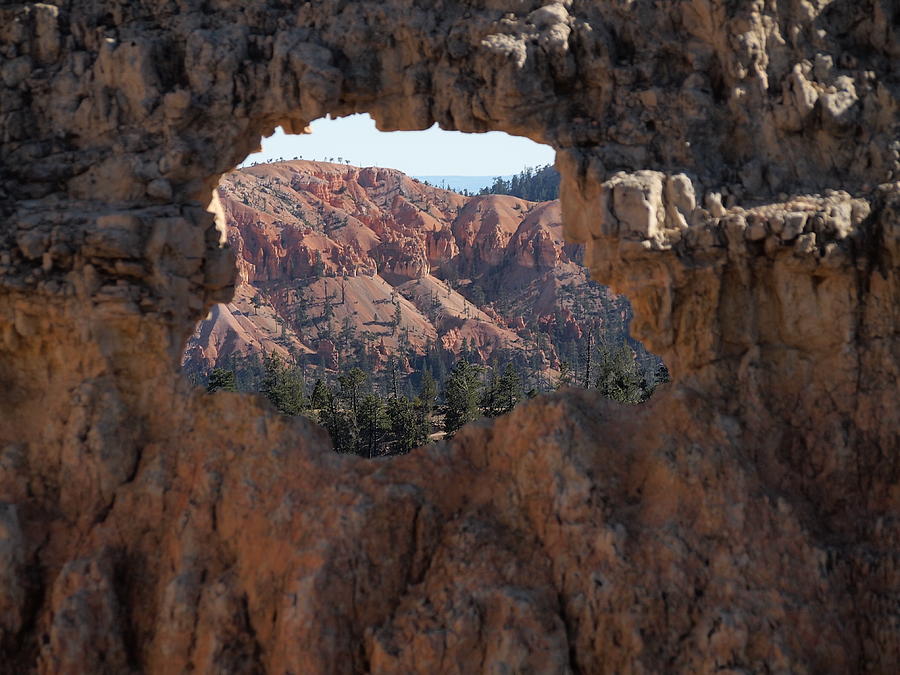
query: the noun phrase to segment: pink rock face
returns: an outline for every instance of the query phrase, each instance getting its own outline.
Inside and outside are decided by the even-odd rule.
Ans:
[[[495,306],[502,298],[510,316],[532,316],[538,311],[569,312],[559,288],[565,283],[598,315],[606,314],[617,300],[591,289],[580,249],[572,259],[564,253],[559,202],[536,203],[500,195],[469,197],[427,186],[392,169],[362,169],[319,162],[291,161],[256,166],[225,175],[218,191],[225,217],[228,241],[239,256],[239,286],[232,309],[222,304],[194,331],[185,353],[185,366],[191,370],[227,367],[233,354],[253,354],[264,350],[287,354],[286,343],[299,354],[317,352],[318,332],[300,321],[322,311],[326,292],[339,295],[332,301],[336,326],[350,326],[357,334],[374,333],[391,349],[398,350],[401,336],[422,355],[431,341],[458,352],[465,337],[486,364],[496,355],[506,362],[512,352],[524,359],[534,346],[527,327],[499,314]],[[448,276],[462,271],[474,286],[480,278],[489,280],[475,303],[466,286],[445,296],[433,274]],[[403,313],[398,331],[382,326],[400,299]],[[436,312],[434,294],[422,290],[433,286],[442,297]],[[574,325],[567,334],[578,335],[581,329]],[[235,326],[234,311],[245,318]],[[375,279],[375,284],[362,282],[360,276]],[[326,363],[340,363],[336,353]]]
[[[900,423],[896,396],[900,367],[900,161],[897,157],[897,16],[890,2],[792,3],[679,2],[437,3],[200,3],[71,2],[4,4],[0,12],[0,665],[10,673],[356,673],[896,672],[900,657]],[[505,417],[464,427],[453,439],[387,462],[336,456],[324,431],[299,418],[281,417],[257,397],[195,391],[177,372],[186,339],[213,305],[240,300],[242,286],[311,260],[274,233],[295,215],[271,197],[271,220],[248,218],[246,248],[222,247],[210,191],[278,125],[299,134],[312,119],[369,111],[382,129],[503,130],[556,147],[565,235],[582,244],[594,278],[633,300],[635,336],[665,358],[674,378],[645,406],[625,408],[573,388],[527,402]],[[403,187],[389,172],[367,169],[358,194],[346,195],[348,167],[334,164],[309,184],[331,219],[320,252],[330,275],[349,263],[375,268],[379,220],[333,218],[351,197]],[[474,261],[491,258],[503,232],[483,210],[456,244],[427,200],[413,210],[411,187],[396,208],[398,228],[428,231],[427,262],[454,250]],[[290,190],[289,170],[259,170],[272,189]],[[434,292],[437,281],[428,275],[404,282],[410,294]],[[534,264],[550,259],[546,238],[529,236]],[[378,278],[358,275],[360,297],[377,298]]]

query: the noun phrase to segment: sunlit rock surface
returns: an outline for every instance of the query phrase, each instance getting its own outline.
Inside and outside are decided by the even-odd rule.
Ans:
[[[894,672],[900,659],[900,577],[898,412],[900,203],[898,127],[898,9],[890,0],[751,2],[442,2],[120,2],[63,0],[55,4],[8,4],[0,10],[0,661],[8,672],[692,672]],[[371,112],[384,130],[442,127],[467,131],[502,130],[556,146],[567,234],[586,244],[594,276],[634,301],[636,335],[665,359],[675,379],[642,408],[624,408],[572,390],[527,403],[508,417],[466,429],[451,443],[382,463],[335,456],[322,430],[272,412],[253,397],[192,391],[176,372],[186,338],[213,304],[231,299],[236,266],[207,207],[213,186],[279,124],[296,133],[320,115]]]
[[[396,170],[296,160],[251,166],[225,175],[218,189],[229,243],[237,256],[237,285],[231,302],[214,306],[208,319],[200,323],[188,341],[183,366],[189,374],[230,365],[232,358],[274,353],[290,360],[316,354],[305,362],[347,365],[347,336],[335,343],[338,332],[371,341],[366,357],[383,369],[392,356],[423,355],[436,344],[459,355],[464,341],[470,358],[485,364],[514,362],[550,381],[558,379],[560,363],[567,358],[559,340],[547,339],[557,330],[568,336],[580,335],[582,329],[600,331],[612,342],[623,340],[629,314],[626,300],[590,280],[582,247],[565,243],[559,200],[537,203],[506,195],[465,196],[421,183]]]

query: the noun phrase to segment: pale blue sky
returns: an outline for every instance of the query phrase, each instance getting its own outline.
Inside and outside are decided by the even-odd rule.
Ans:
[[[279,128],[273,136],[262,140],[262,152],[249,156],[243,164],[301,157],[312,161],[339,157],[357,166],[378,166],[398,169],[410,175],[477,176],[513,175],[527,166],[539,166],[554,163],[554,152],[550,147],[500,132],[477,134],[444,131],[435,126],[425,131],[403,132],[379,132],[369,115],[354,115],[339,119],[321,119],[311,124],[313,133],[308,135],[287,135]]]

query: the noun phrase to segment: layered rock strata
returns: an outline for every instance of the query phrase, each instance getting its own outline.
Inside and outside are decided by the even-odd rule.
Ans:
[[[7,672],[711,672],[894,672],[900,657],[900,550],[897,386],[900,228],[898,9],[891,0],[753,0],[498,2],[241,2],[120,3],[109,0],[62,0],[0,7],[0,663]],[[555,146],[562,178],[562,205],[569,237],[586,243],[595,276],[634,301],[636,334],[667,360],[675,380],[643,408],[621,408],[574,390],[531,402],[506,418],[466,429],[452,442],[399,459],[375,463],[334,456],[322,431],[276,414],[252,398],[194,392],[176,373],[186,338],[211,305],[231,297],[235,262],[207,208],[213,185],[279,124],[296,133],[321,115],[371,112],[382,129],[504,130]]]
[[[470,358],[484,364],[514,362],[530,371],[538,366],[545,381],[555,381],[567,351],[560,338],[570,338],[588,330],[600,330],[612,344],[626,338],[628,302],[595,283],[582,263],[584,249],[564,242],[559,201],[536,203],[505,195],[466,196],[427,185],[391,169],[292,160],[252,166],[225,175],[218,189],[229,243],[237,258],[237,288],[230,304],[214,306],[209,319],[200,323],[188,342],[183,366],[190,374],[232,365],[232,358],[274,353],[291,360],[321,362],[337,367],[365,351],[368,359],[382,369],[392,355],[402,360],[422,356],[437,343],[457,354],[466,346]],[[371,348],[351,346],[360,337],[370,342]]]

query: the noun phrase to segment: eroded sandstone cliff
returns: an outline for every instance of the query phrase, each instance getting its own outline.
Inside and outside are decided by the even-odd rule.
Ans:
[[[592,281],[583,263],[584,248],[564,242],[559,201],[536,203],[505,195],[465,196],[422,183],[396,170],[296,160],[257,165],[226,174],[218,189],[230,245],[237,258],[237,285],[231,303],[217,305],[189,339],[183,365],[188,373],[204,372],[214,367],[233,367],[231,358],[273,353],[305,365],[348,369],[347,363],[364,355],[367,367],[385,368],[392,357],[399,359],[401,371],[413,370],[412,363],[436,347],[457,356],[465,345],[470,358],[484,364],[514,362],[548,382],[557,380],[562,360],[579,370],[575,358],[585,351],[576,341],[586,331],[599,331],[611,344],[624,341],[629,315],[628,301]],[[397,326],[392,323],[399,308]]]
[[[900,175],[898,131],[900,9],[890,0],[617,1],[280,2],[62,0],[0,7],[0,533],[0,663],[6,672],[713,672],[894,672],[900,657],[900,558],[897,378],[900,359]],[[637,336],[666,359],[675,380],[644,407],[624,408],[570,391],[531,402],[506,418],[464,430],[453,442],[399,459],[373,463],[333,455],[321,430],[275,414],[250,397],[194,392],[177,374],[180,352],[197,319],[232,294],[234,259],[206,208],[213,185],[279,123],[297,133],[318,116],[366,111],[385,129],[504,130],[556,146],[567,233],[587,245],[595,277],[632,298]]]

